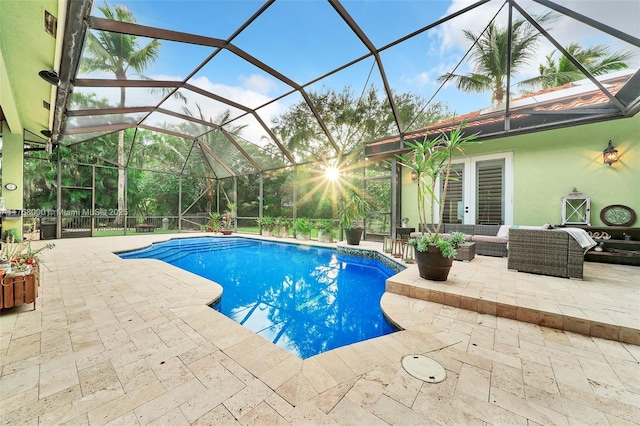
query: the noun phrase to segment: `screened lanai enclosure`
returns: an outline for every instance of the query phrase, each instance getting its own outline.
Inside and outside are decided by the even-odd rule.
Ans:
[[[640,37],[637,20],[624,19],[629,2],[482,1],[475,2],[255,1],[116,1],[69,1],[67,15],[56,24],[65,26],[57,73],[45,75],[56,88],[52,110],[52,128],[25,130],[25,217],[34,217],[44,238],[116,234],[152,229],[172,231],[202,230],[211,212],[230,213],[235,219],[232,227],[249,232],[260,232],[255,219],[266,216],[294,220],[300,218],[336,220],[345,187],[361,189],[373,204],[365,222],[367,239],[392,234],[402,219],[400,169],[394,154],[406,152],[405,142],[430,137],[462,120],[485,141],[509,135],[627,117],[638,113],[640,86]],[[582,82],[576,90],[599,92],[599,102],[555,109],[537,108],[529,96],[571,82]],[[620,72],[616,85],[601,82],[600,75]],[[337,170],[338,180],[327,179],[327,170]]]

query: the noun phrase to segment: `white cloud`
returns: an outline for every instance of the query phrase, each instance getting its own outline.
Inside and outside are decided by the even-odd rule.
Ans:
[[[250,108],[255,108],[266,103],[273,98],[249,88],[216,84],[212,83],[207,77],[200,77],[191,81],[190,84]],[[258,145],[266,133],[262,126],[252,117],[246,117],[239,120],[234,121],[233,125],[246,125],[242,132],[242,137]],[[227,110],[231,110],[232,117],[236,117],[243,114],[241,111],[225,104],[207,100],[205,103],[201,103],[202,110],[205,117],[216,117],[223,113]],[[283,108],[279,102],[275,102],[257,112],[267,126],[271,126],[273,118],[282,112]],[[269,86],[273,87],[273,83],[269,83],[265,78],[258,77],[249,79],[251,84],[262,85],[263,88]],[[185,91],[184,93],[192,104],[194,96]]]
[[[410,85],[419,87],[423,87],[433,83],[432,73],[425,71],[413,76],[407,78],[404,80],[410,84]]]
[[[277,85],[274,81],[263,76],[257,74],[253,74],[248,77],[240,76],[239,78],[245,88],[263,94],[267,94],[276,89]]]
[[[271,100],[271,97],[265,96],[264,94],[251,89],[237,86],[230,86],[211,82],[208,78],[203,76],[190,80],[189,83],[200,88],[240,104],[253,108],[261,105]]]
[[[562,6],[636,37],[640,37],[640,3],[636,0],[595,0],[591,1],[577,0],[555,1]],[[452,51],[460,52],[458,58],[468,50],[471,44],[464,36],[463,29],[478,35],[498,11],[502,3],[488,3],[441,25],[433,33],[438,40],[442,56],[450,55]],[[600,43],[610,46],[610,51],[627,50],[634,52],[633,66],[640,64],[640,50],[624,42],[565,15],[560,15],[550,28],[545,28],[563,47],[574,41],[586,47]],[[537,50],[537,55],[528,66],[522,68],[518,77],[527,78],[538,74],[538,65],[544,61],[544,57],[556,49],[547,39],[542,39]],[[550,9],[529,1],[518,2],[527,13],[534,16],[550,11]],[[453,0],[446,13],[448,15],[475,2],[471,0]],[[507,6],[498,15],[497,22],[506,26]],[[513,16],[519,16],[515,10]]]
[[[263,77],[255,75],[243,80],[245,87],[214,84],[206,77],[200,77],[190,80],[190,84],[242,105],[254,108],[269,102],[273,98],[265,94],[274,89],[276,85]],[[195,102],[199,105],[205,118],[216,118],[230,109],[233,118],[244,113],[229,105],[209,99],[188,90],[183,90],[179,92],[187,98],[187,105],[196,114]],[[127,93],[127,106],[156,106],[163,97],[163,93],[154,93],[145,88],[128,88]],[[235,121],[233,125],[246,125],[242,132],[242,138],[260,145],[266,132],[254,117],[250,116]],[[76,88],[77,92],[95,93],[98,99],[106,98],[112,106],[118,105],[120,94],[119,88],[99,88]],[[258,114],[267,126],[271,126],[273,118],[280,114],[286,109],[285,102],[279,101],[260,109]],[[155,113],[151,115],[145,124],[161,127],[165,124],[179,124],[183,120],[168,115]],[[176,97],[171,97],[161,105],[162,108],[183,114],[184,103]],[[154,80],[174,80],[181,81],[183,77],[157,74],[148,77]],[[96,72],[82,76],[85,78],[105,78],[112,79],[113,75]]]

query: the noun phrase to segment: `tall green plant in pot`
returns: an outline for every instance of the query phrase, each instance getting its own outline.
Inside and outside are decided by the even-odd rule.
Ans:
[[[222,226],[221,220],[222,216],[217,212],[210,212],[209,217],[209,221],[208,219],[207,225],[209,232],[215,232],[215,233],[219,232]]]
[[[451,174],[452,159],[455,153],[464,154],[464,147],[481,143],[475,140],[478,134],[465,134],[466,121],[456,128],[441,134],[429,141],[427,135],[422,142],[404,142],[414,150],[405,155],[396,155],[399,163],[413,172],[417,177],[418,212],[419,216],[421,235],[409,242],[416,247],[416,259],[421,277],[432,280],[446,281],[456,253],[455,249],[464,241],[464,235],[460,233],[455,233],[451,235],[444,235],[440,233],[449,181],[455,179]],[[436,226],[428,226],[426,218],[426,203],[438,206],[438,217]],[[443,188],[439,195],[436,190],[436,185],[439,177],[443,179]]]
[[[364,219],[371,208],[370,204],[363,195],[353,188],[347,188],[344,193],[341,202],[341,206],[339,212],[339,225],[345,232],[347,243],[351,245],[359,245],[364,230],[363,225]]]

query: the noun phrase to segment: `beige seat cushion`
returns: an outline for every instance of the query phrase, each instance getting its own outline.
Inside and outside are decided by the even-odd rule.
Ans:
[[[471,241],[476,242],[498,243],[504,243],[504,244],[508,243],[509,239],[504,237],[493,236],[481,235],[476,235],[472,236]]]

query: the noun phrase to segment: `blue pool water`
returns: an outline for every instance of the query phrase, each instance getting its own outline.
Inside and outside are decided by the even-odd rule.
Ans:
[[[340,254],[334,250],[322,248],[238,238],[207,238],[177,239],[155,244],[145,249],[118,254],[123,258],[156,258],[222,284],[223,295],[213,308],[277,345],[303,359],[342,346],[391,333],[395,330],[385,319],[380,307],[380,299],[385,290],[385,280],[396,272],[376,260]]]

